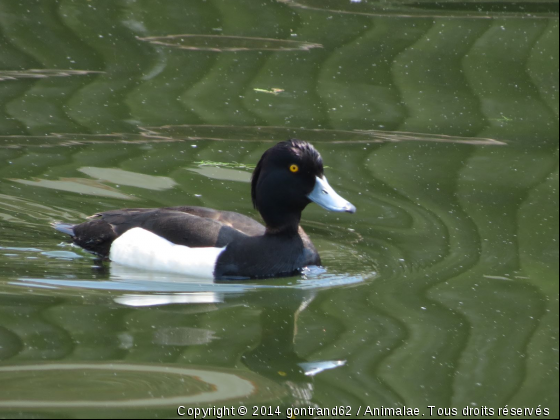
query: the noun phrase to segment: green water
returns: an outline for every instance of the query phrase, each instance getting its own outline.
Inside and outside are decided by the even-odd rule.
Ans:
[[[279,407],[285,419],[287,407],[328,408],[342,405],[363,416],[367,407],[411,407],[430,418],[430,409],[478,409],[482,417],[511,417],[499,408],[547,409],[552,419],[558,416],[558,244],[559,30],[557,1],[431,2],[312,0],[0,0],[0,417],[175,417],[177,408],[246,407]],[[250,169],[269,146],[290,136],[310,140],[323,155],[330,184],[359,209],[355,215],[328,213],[314,205],[304,211],[303,224],[321,254],[325,268],[295,278],[221,284],[124,268],[101,261],[71,245],[48,225],[54,221],[77,222],[98,211],[117,208],[198,205],[236,211],[259,218],[250,204]]]

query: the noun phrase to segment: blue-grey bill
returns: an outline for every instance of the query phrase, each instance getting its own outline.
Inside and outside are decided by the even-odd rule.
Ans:
[[[316,177],[316,181],[314,189],[312,191],[308,196],[309,199],[324,208],[330,211],[356,213],[356,207],[340,196],[336,192],[328,183],[326,177],[321,177],[323,178]]]

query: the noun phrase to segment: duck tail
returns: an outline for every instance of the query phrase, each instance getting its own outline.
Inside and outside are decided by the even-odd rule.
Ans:
[[[51,222],[51,226],[58,231],[71,236],[73,237],[75,236],[74,229],[74,225],[70,224],[57,222],[53,222],[52,224]]]

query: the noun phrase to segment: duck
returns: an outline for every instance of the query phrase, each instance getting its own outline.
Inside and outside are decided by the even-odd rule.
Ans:
[[[128,208],[98,212],[79,225],[57,222],[52,224],[56,230],[70,236],[73,243],[94,254],[113,263],[145,270],[181,274],[191,277],[221,280],[240,280],[291,276],[299,274],[308,266],[322,266],[319,253],[300,224],[302,212],[312,201],[328,211],[355,213],[357,208],[339,195],[328,183],[320,153],[308,142],[296,139],[290,139],[278,143],[264,152],[253,172],[251,179],[251,197],[254,208],[260,213],[264,224],[240,213],[195,206],[180,206],[160,208]]]

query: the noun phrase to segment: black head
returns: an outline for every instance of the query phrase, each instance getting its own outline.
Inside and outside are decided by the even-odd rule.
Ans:
[[[295,139],[291,139],[284,142],[280,142],[265,152],[256,167],[252,179],[252,198],[254,206],[261,214],[269,229],[282,229],[289,226],[297,228],[303,210],[311,201],[315,201],[324,206],[320,201],[313,198],[314,192],[318,187],[318,181],[323,182],[328,186],[324,177],[322,158],[315,148],[309,143]],[[342,209],[329,208],[329,210],[340,211],[351,211],[349,206]],[[353,206],[342,199],[331,189],[332,193],[353,208]],[[321,190],[326,197],[330,193]]]

